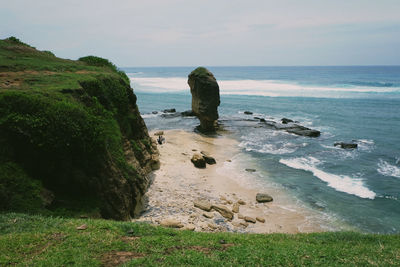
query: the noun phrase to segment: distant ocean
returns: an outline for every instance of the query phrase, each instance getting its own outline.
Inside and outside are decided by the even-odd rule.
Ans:
[[[214,74],[220,86],[221,104],[219,108],[220,118],[239,142],[242,153],[248,154],[256,166],[261,178],[279,185],[282,189],[305,205],[336,220],[355,227],[365,232],[384,233],[400,233],[400,66],[388,66],[348,67],[336,66],[334,67],[208,67]],[[172,108],[182,111],[191,109],[191,97],[186,76],[195,68],[191,67],[153,67],[149,68],[123,68],[130,78],[135,92],[138,97],[138,105],[149,129],[171,129],[178,128],[192,130],[198,123],[197,119],[177,117],[167,119],[151,112]],[[263,128],[245,127],[234,122],[240,119],[252,119],[254,116],[278,121],[283,117],[298,121],[303,125],[321,131],[320,138],[306,138],[280,131]],[[359,149],[345,150],[333,146],[334,142],[356,142]],[[254,112],[253,116],[245,115],[244,111]]]

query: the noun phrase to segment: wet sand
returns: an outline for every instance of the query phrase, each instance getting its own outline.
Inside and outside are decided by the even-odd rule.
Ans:
[[[156,224],[163,224],[167,221],[180,224],[180,228],[198,231],[226,231],[264,233],[285,233],[316,232],[323,231],[319,221],[314,219],[312,212],[298,204],[281,190],[273,187],[269,188],[260,187],[257,183],[252,184],[252,179],[258,172],[247,172],[240,162],[238,142],[234,139],[225,136],[211,137],[181,130],[169,130],[163,132],[166,142],[159,146],[161,168],[152,174],[152,182],[146,194],[148,199],[147,206],[141,217],[133,221],[144,221]],[[193,206],[196,200],[205,200],[213,204],[223,205],[231,210],[234,204],[241,200],[247,204],[239,206],[239,213],[234,213],[234,220],[228,220],[216,211],[206,212]],[[192,155],[204,151],[214,157],[217,163],[212,165],[208,165],[203,169],[196,168],[191,161]],[[256,193],[267,193],[275,199],[271,202],[265,203],[256,203]],[[265,219],[266,222],[246,223],[242,216]],[[149,133],[155,138],[154,132]]]

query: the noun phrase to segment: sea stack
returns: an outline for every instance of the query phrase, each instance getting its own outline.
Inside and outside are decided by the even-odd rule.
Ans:
[[[200,126],[197,128],[202,132],[215,132],[216,128],[216,122],[218,118],[218,107],[220,104],[219,86],[213,74],[207,69],[203,67],[198,67],[189,74],[188,79],[188,84],[189,84],[192,96],[192,110],[197,117],[198,117],[200,121]]]

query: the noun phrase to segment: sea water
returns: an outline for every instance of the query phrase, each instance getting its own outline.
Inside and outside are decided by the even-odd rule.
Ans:
[[[219,109],[221,123],[237,138],[242,152],[250,156],[261,178],[277,184],[289,194],[311,209],[328,214],[333,218],[365,232],[386,233],[400,233],[400,66],[336,67],[208,67],[214,74],[220,86],[221,102]],[[192,117],[176,117],[164,118],[161,111],[168,108],[174,108],[178,111],[191,110],[191,96],[186,76],[195,68],[191,67],[155,67],[153,68],[123,68],[130,78],[135,92],[138,97],[138,105],[149,129],[169,129],[180,128],[192,131],[199,121]],[[278,121],[284,117],[294,120],[307,127],[321,131],[321,136],[317,138],[302,137],[279,131],[243,123],[255,117]],[[358,144],[358,148],[352,150],[342,149],[334,146],[334,142],[350,142]],[[252,111],[253,115],[246,115],[243,111]],[[151,113],[158,110],[158,114]]]

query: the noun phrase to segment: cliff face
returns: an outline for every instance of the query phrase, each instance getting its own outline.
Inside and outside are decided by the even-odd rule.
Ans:
[[[127,220],[139,213],[142,205],[142,197],[148,185],[147,173],[159,167],[157,146],[148,134],[147,129],[136,104],[136,97],[125,74],[119,71],[108,60],[89,56],[76,61],[57,58],[52,53],[39,51],[13,38],[0,41],[0,210],[10,210],[32,212],[50,212],[62,209],[78,210],[82,207],[98,208],[102,217],[123,220]]]

